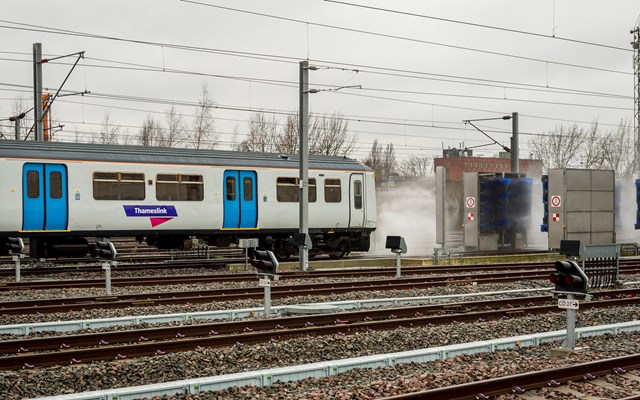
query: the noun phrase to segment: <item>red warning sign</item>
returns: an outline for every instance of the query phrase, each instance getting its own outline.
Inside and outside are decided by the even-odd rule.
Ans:
[[[551,196],[550,203],[552,207],[561,207],[561,196],[557,195],[553,195],[555,196]]]
[[[552,221],[554,221],[555,222],[560,220],[560,214],[558,213],[554,213],[552,216]]]
[[[474,214],[475,213],[468,213],[467,220],[469,221],[473,221],[475,219]]]
[[[471,208],[475,207],[475,197],[466,197],[466,206],[467,208]]]

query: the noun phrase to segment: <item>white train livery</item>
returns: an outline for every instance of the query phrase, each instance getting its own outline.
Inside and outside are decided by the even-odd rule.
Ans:
[[[121,236],[134,236],[160,248],[185,248],[195,237],[213,246],[227,246],[241,238],[259,238],[260,248],[271,249],[281,260],[298,251],[292,240],[299,227],[299,173],[297,156],[262,153],[47,142],[0,140],[0,203],[3,213],[0,223],[0,254],[8,254],[10,238],[29,238],[31,256],[40,258],[88,254],[95,247],[86,237],[106,238]],[[351,251],[368,251],[370,236],[376,226],[376,207],[374,177],[370,168],[353,159],[330,156],[309,156],[309,231],[314,251],[322,251],[338,258]]]

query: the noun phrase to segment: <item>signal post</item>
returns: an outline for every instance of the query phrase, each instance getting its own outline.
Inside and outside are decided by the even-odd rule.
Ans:
[[[588,277],[575,261],[568,260],[566,261],[556,261],[555,266],[556,272],[551,274],[549,280],[556,285],[552,296],[558,300],[558,307],[563,308],[567,310],[567,336],[563,347],[557,350],[560,352],[568,352],[575,351],[575,347],[576,337],[575,333],[576,311],[579,307],[579,301],[576,296],[584,296],[588,301],[591,297],[588,293]]]
[[[260,250],[251,248],[249,249],[250,263],[255,268],[259,279],[258,285],[264,288],[264,293],[265,315],[270,317],[271,309],[271,287],[272,281],[279,281],[279,277],[277,274],[277,269],[279,264],[273,252],[266,250]]]
[[[111,280],[111,268],[117,266],[117,261],[115,261],[116,256],[117,252],[113,243],[106,239],[97,240],[95,244],[95,252],[98,257],[104,260],[102,264],[102,268],[105,272],[106,290],[107,295],[112,295]]]
[[[5,249],[0,249],[0,254],[7,253],[11,253],[13,262],[15,263],[15,281],[20,283],[21,279],[21,259],[24,258],[24,244],[22,238],[16,237],[8,237],[5,243]]]

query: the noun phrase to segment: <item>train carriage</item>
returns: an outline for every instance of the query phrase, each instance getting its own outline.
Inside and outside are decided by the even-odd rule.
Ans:
[[[134,236],[160,248],[185,248],[195,237],[213,246],[227,246],[241,238],[259,238],[261,247],[273,250],[283,260],[297,250],[291,239],[298,230],[299,164],[297,156],[263,153],[65,143],[1,140],[0,146],[0,203],[3,213],[0,223],[0,252],[7,252],[8,237],[30,238],[30,256],[39,258],[86,254],[93,246],[83,238],[100,237]],[[376,228],[376,207],[373,171],[354,159],[330,156],[309,156],[309,232],[315,249],[339,257],[350,251],[368,251],[371,232]]]

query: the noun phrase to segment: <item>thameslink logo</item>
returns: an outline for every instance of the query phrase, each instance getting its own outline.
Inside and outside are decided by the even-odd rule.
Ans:
[[[140,205],[124,205],[124,210],[127,217],[150,217],[151,226],[154,227],[170,220],[174,217],[178,216],[175,206],[162,205],[158,206]]]
[[[128,217],[148,217],[152,216],[169,217],[178,217],[177,212],[174,206],[156,206],[134,205],[123,205],[125,212]]]

